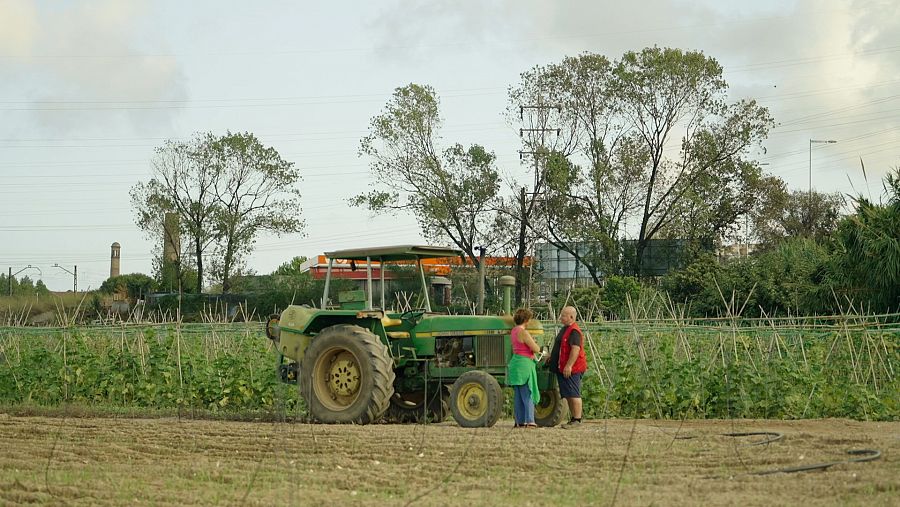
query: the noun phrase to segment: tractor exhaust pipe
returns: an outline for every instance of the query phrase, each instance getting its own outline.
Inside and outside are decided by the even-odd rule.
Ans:
[[[511,315],[511,308],[512,290],[515,286],[516,282],[515,277],[506,275],[499,278],[499,285],[502,287],[503,293],[502,303],[503,307],[503,311],[505,315]]]
[[[486,250],[484,246],[474,247],[479,250],[479,288],[477,314],[480,315],[484,315],[485,287],[485,256]]]

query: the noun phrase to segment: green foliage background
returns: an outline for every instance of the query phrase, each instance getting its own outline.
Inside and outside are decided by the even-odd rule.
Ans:
[[[735,314],[742,309],[741,315],[749,317],[823,314],[832,312],[839,313],[841,304],[847,307],[847,302],[836,298],[844,291],[830,282],[827,267],[830,257],[826,247],[808,239],[799,238],[786,241],[767,252],[721,264],[711,255],[701,255],[683,269],[670,273],[661,280],[660,288],[675,303],[685,305],[687,314],[694,317],[723,316],[727,313],[726,301],[730,306],[733,295],[736,302]]]
[[[864,420],[900,420],[900,371],[900,325],[850,318],[840,321],[760,321],[738,328],[725,321],[677,325],[658,323],[612,323],[587,325],[589,368],[585,375],[582,392],[587,417],[690,418],[768,418],[785,419],[843,417]]]
[[[800,418],[843,417],[867,420],[900,420],[900,325],[882,321],[850,319],[839,321],[754,322],[738,328],[725,320],[676,325],[661,321],[649,322],[586,324],[589,360],[583,391],[585,413],[590,418],[627,417],[650,418]],[[0,328],[0,406],[58,406],[64,403],[107,408],[197,410],[225,415],[266,414],[277,417],[302,413],[296,386],[281,384],[275,370],[276,356],[258,323],[56,328]]]
[[[165,409],[200,409],[216,412],[289,410],[297,405],[296,390],[279,382],[275,372],[275,356],[258,323],[221,325],[187,324],[178,328],[173,325],[143,326],[58,328],[53,330],[29,328],[0,328],[0,403],[51,406],[66,402],[92,405]]]

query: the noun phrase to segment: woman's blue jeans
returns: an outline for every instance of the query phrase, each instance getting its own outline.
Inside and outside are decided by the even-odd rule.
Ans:
[[[517,425],[522,425],[535,422],[534,407],[529,386],[525,384],[513,386],[514,394],[514,410],[515,420]]]

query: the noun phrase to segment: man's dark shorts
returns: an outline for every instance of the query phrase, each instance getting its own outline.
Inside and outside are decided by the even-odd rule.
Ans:
[[[581,393],[580,395],[582,377],[583,373],[574,373],[568,378],[564,377],[561,373],[556,373],[557,377],[560,396],[564,398],[581,398]]]

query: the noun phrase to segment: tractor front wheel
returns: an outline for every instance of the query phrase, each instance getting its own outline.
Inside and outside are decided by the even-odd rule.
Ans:
[[[312,418],[322,423],[344,423],[367,424],[380,418],[387,409],[392,395],[395,376],[392,359],[387,348],[376,335],[361,327],[354,325],[341,324],[326,328],[312,339],[305,353],[300,370],[301,375],[300,390]]]
[[[473,370],[465,373],[458,378],[451,388],[450,393],[450,410],[454,418],[461,427],[491,427],[496,423],[501,414],[503,399],[503,394],[499,383],[493,376],[483,371]]]

